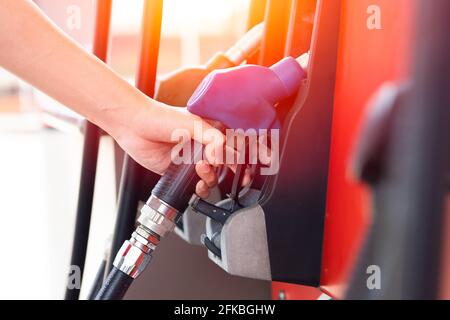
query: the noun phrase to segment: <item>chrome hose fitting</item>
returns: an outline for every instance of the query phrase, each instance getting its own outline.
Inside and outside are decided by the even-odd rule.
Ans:
[[[162,238],[168,233],[173,232],[176,223],[182,215],[178,211],[169,205],[153,195],[152,195],[144,206],[141,210],[141,214],[138,220],[139,223],[158,235]]]
[[[138,220],[139,225],[133,234],[130,240],[125,241],[115,258],[113,265],[121,271],[133,278],[137,278],[151,261],[152,253],[156,248],[161,238],[174,230],[176,223],[181,216],[178,211],[156,197],[152,195],[141,210],[141,214]]]

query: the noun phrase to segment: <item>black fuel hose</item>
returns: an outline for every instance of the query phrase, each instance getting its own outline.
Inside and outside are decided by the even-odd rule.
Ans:
[[[97,294],[94,300],[121,300],[124,296],[133,281],[133,278],[114,267],[113,268],[105,281],[103,286]]]
[[[191,142],[192,150],[193,150],[191,159],[186,163],[179,164],[179,165],[172,163],[167,171],[160,179],[152,191],[152,195],[156,197],[178,211],[179,212],[184,212],[189,205],[190,200],[194,194],[196,189],[196,185],[200,179],[197,174],[195,168],[195,163],[201,160],[201,157],[203,152],[203,148],[201,144],[197,142]]]
[[[106,265],[107,261],[103,260],[98,270],[92,286],[88,295],[88,300],[92,300],[95,299],[95,298],[102,287],[103,283]]]
[[[199,142],[191,141],[191,149],[189,161],[179,164],[172,163],[164,175],[160,179],[152,191],[152,195],[178,211],[180,213],[184,212],[187,208],[191,199],[195,192],[196,185],[200,179],[197,174],[195,168],[195,164],[200,161],[203,154],[203,147]],[[113,267],[102,287],[95,297],[95,300],[118,300],[122,299],[134,279],[129,275],[123,272],[117,268]]]

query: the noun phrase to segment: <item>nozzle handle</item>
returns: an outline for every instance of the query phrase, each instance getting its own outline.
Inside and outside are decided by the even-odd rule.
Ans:
[[[200,179],[195,170],[195,164],[202,159],[203,151],[203,147],[198,141],[190,141],[190,148],[184,148],[184,150],[191,150],[189,159],[181,164],[172,163],[169,167],[165,174],[161,177],[159,181],[152,191],[152,195],[156,197],[181,213],[184,212],[189,205],[189,201],[195,193],[196,185]]]
[[[219,103],[222,109],[228,104],[224,101],[229,100],[227,111],[220,117],[216,113],[214,118],[207,115],[204,117],[219,120],[229,128],[270,128],[276,115],[272,104],[287,98],[296,92],[306,74],[299,64],[295,59],[287,57],[269,69],[258,67],[237,68],[233,73],[225,72],[221,74],[217,73],[207,78],[199,88],[188,103],[188,109],[203,117],[202,110],[217,112],[220,108],[214,106]],[[196,185],[199,179],[195,171],[195,164],[202,159],[203,147],[199,142],[192,141],[189,161],[181,164],[171,164],[169,168],[152,191],[153,195],[181,213],[188,207],[190,199],[195,192]],[[263,96],[270,97],[272,101],[266,101],[265,112],[259,112],[260,121],[253,121],[254,126],[242,120],[242,102],[244,98],[261,103]],[[225,90],[229,88],[235,88],[236,78],[240,85],[239,90]],[[229,93],[232,93],[234,98],[230,98]],[[256,118],[255,113],[250,116]]]

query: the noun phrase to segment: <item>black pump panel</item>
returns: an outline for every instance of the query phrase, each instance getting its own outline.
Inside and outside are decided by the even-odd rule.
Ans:
[[[260,201],[265,213],[272,280],[307,285],[316,286],[320,284],[322,249],[326,203],[329,160],[336,71],[341,5],[341,0],[318,0],[316,10],[315,23],[311,42],[311,61],[308,79],[286,117],[283,127],[281,146],[282,150],[279,175],[269,179],[265,187],[264,194]]]

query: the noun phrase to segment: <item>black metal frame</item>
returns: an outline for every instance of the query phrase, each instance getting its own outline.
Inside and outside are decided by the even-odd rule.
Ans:
[[[88,121],[86,121],[84,133],[84,142],[81,173],[77,209],[74,236],[71,260],[71,266],[79,266],[81,273],[81,280],[82,280],[84,269],[89,236],[90,225],[95,184],[99,145],[102,130]],[[97,0],[94,44],[93,53],[100,59],[106,63],[107,58],[111,16],[112,0]],[[80,289],[75,288],[70,290],[67,286],[65,296],[65,300],[75,300],[79,299]]]

